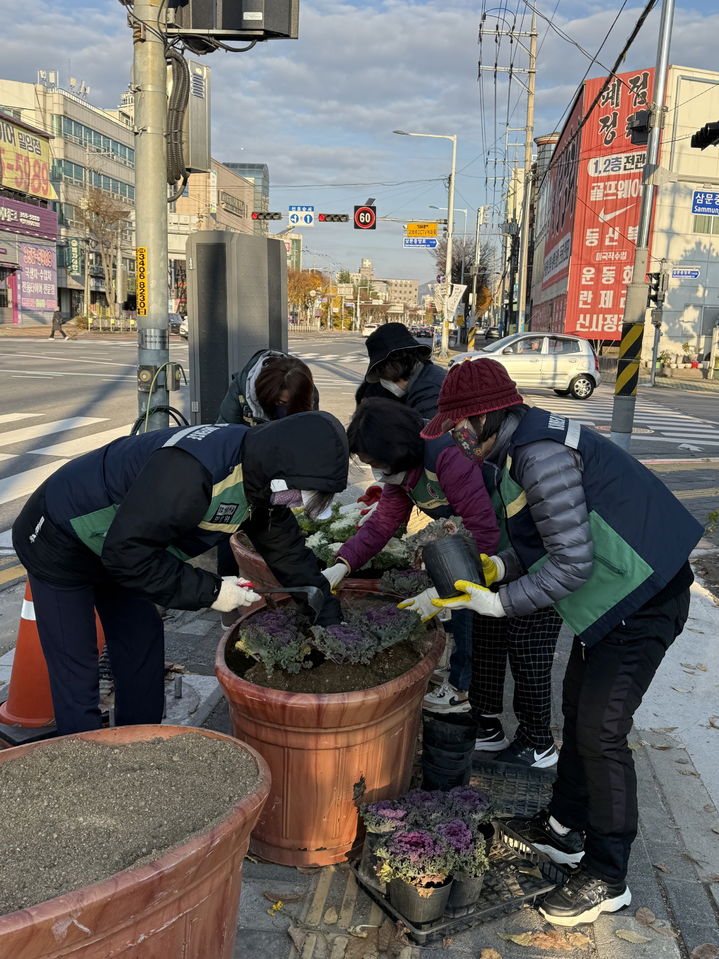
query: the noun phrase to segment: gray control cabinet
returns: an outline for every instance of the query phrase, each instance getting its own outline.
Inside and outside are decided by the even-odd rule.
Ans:
[[[266,348],[287,352],[287,281],[286,248],[282,240],[222,231],[202,231],[191,235],[187,241],[188,331],[190,381],[190,420],[193,425],[214,422],[233,373],[240,370],[256,351]]]

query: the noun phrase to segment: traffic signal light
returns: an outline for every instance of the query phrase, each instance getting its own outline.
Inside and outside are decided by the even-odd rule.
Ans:
[[[705,124],[701,129],[692,135],[691,140],[691,147],[703,150],[707,147],[719,144],[719,122]]]
[[[347,222],[349,218],[348,214],[341,214],[319,213],[318,216],[318,220],[321,222]]]
[[[628,120],[628,130],[632,145],[646,145],[648,142],[649,134],[651,127],[651,116],[649,110],[637,110]]]
[[[279,212],[257,211],[253,211],[251,215],[253,220],[277,220],[282,218],[282,214]]]
[[[647,307],[661,307],[664,301],[667,282],[667,274],[663,272],[647,273],[648,289]]]

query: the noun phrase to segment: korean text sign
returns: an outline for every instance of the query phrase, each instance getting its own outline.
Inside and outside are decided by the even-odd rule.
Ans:
[[[0,120],[0,185],[8,189],[45,199],[56,200],[57,195],[50,181],[50,158],[49,139],[24,127],[3,116]]]

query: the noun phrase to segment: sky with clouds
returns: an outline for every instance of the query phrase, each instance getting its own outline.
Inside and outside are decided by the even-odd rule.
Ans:
[[[393,135],[393,129],[458,136],[457,208],[466,208],[472,235],[476,206],[499,204],[502,182],[486,178],[505,174],[505,128],[523,125],[525,104],[517,77],[509,85],[505,74],[485,71],[480,91],[478,30],[483,7],[468,0],[300,0],[300,35],[297,41],[269,41],[244,54],[216,52],[202,60],[212,67],[213,155],[221,161],[267,162],[271,173],[271,209],[286,212],[288,204],[313,204],[318,211],[352,213],[352,206],[375,196],[378,215],[396,218],[401,222],[380,221],[374,233],[353,230],[351,224],[316,225],[304,232],[305,266],[356,270],[362,257],[372,258],[377,275],[431,280],[436,270],[428,252],[402,249],[402,221],[447,215],[430,208],[446,205],[451,142]],[[30,0],[20,8],[16,0],[0,0],[3,35],[2,77],[34,82],[37,69],[57,69],[65,82],[72,75],[91,85],[90,103],[113,108],[127,86],[132,50],[125,9],[115,0]],[[539,43],[535,129],[536,135],[556,129],[590,61],[620,8],[615,0],[537,0]],[[719,13],[713,0],[678,1],[670,58],[673,63],[715,70]],[[642,8],[628,0],[588,76],[605,75],[627,38]],[[655,8],[629,53],[623,69],[654,65],[659,15]],[[483,65],[526,66],[526,52],[505,38],[484,37],[481,50]],[[487,6],[486,27],[493,31],[498,21],[527,32],[532,14],[522,0],[499,0],[499,6]],[[496,210],[483,231],[483,242],[491,243],[500,219]],[[570,43],[547,25],[548,19],[574,42]],[[464,214],[458,213],[456,231],[464,230]],[[522,133],[508,133],[509,143],[521,140]]]

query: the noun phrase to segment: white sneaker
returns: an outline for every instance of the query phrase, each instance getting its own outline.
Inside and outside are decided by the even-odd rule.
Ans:
[[[468,698],[467,693],[458,691],[448,682],[443,682],[439,687],[426,694],[423,700],[423,708],[429,711],[440,713],[461,713],[470,711],[471,707]]]
[[[442,685],[448,681],[449,673],[449,667],[444,669],[435,669],[430,679],[430,684],[437,686]]]

